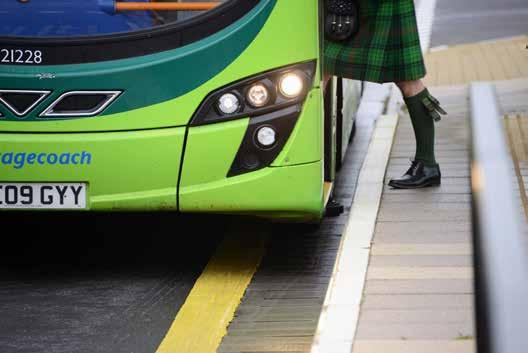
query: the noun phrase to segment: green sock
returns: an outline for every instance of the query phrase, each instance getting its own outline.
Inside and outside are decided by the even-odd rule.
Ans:
[[[431,96],[427,89],[425,89],[413,97],[405,97],[404,100],[407,106],[415,135],[416,143],[416,149],[415,160],[419,160],[423,161],[425,165],[430,166],[436,165],[435,152],[435,130],[434,121],[440,120],[440,116],[437,111],[445,115],[445,111],[439,106],[439,102]]]

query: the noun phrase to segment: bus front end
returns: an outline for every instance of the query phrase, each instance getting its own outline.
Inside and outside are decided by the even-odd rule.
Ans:
[[[44,3],[12,1],[0,11],[0,209],[78,210],[99,211],[169,210],[257,215],[278,218],[319,219],[323,211],[323,111],[320,87],[319,56],[318,0],[229,0],[203,12],[149,9],[147,0],[142,10],[129,10],[126,3],[109,0],[52,0]]]

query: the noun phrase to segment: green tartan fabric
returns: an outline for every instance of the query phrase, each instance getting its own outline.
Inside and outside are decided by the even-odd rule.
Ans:
[[[358,0],[360,16],[360,30],[354,37],[346,42],[339,43],[325,40],[324,51],[324,63],[325,73],[347,78],[375,82],[393,82],[418,79],[424,77],[426,72],[419,37],[413,0]]]

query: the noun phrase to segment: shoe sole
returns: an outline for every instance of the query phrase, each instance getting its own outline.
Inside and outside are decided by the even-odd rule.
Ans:
[[[429,187],[436,187],[441,185],[441,181],[434,181],[418,186],[408,186],[396,184],[389,182],[389,186],[396,189],[417,189]]]

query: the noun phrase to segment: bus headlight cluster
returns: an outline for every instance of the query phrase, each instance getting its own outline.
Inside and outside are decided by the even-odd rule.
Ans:
[[[278,80],[275,91],[278,91],[284,98],[291,99],[297,98],[305,91],[305,75],[301,72],[289,72],[282,75]],[[274,87],[271,87],[263,82],[258,82],[252,85],[251,85],[247,92],[246,97],[249,104],[256,108],[264,107],[270,102],[272,97],[275,96]]]
[[[269,106],[287,103],[294,102],[301,97],[306,89],[306,74],[298,70],[283,73],[272,79],[268,78],[251,84],[246,88],[241,90],[245,92],[245,102],[241,102],[240,93],[236,90],[220,95],[217,104],[218,111],[224,116],[236,114],[241,111],[244,104],[248,105],[250,109],[257,109]]]
[[[253,76],[224,87],[210,94],[204,101],[196,112],[190,125],[201,125],[239,118],[258,116],[300,103],[305,99],[312,83],[315,72],[315,60],[274,70]]]

